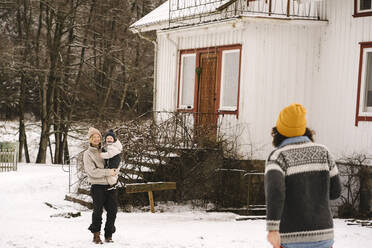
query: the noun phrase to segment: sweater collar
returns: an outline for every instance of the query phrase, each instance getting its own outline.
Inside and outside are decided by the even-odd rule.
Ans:
[[[91,151],[97,151],[100,149],[91,145],[90,144],[88,149]]]
[[[311,140],[306,136],[297,136],[295,137],[291,137],[284,140],[283,139],[282,143],[277,147],[280,148],[287,145],[295,143],[304,143],[311,142]]]

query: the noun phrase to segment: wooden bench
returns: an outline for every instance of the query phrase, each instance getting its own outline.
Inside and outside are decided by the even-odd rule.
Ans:
[[[155,214],[153,191],[171,190],[175,190],[176,188],[176,182],[150,182],[148,183],[142,183],[126,184],[125,187],[125,192],[129,194],[138,193],[142,193],[147,192],[149,200],[151,212]],[[78,203],[85,206],[89,208],[92,208],[92,204],[91,202],[87,202],[83,200],[66,195],[65,200],[66,200]],[[86,189],[79,188],[77,192],[79,194],[81,194],[90,195],[90,191]]]
[[[151,212],[155,214],[153,191],[171,190],[175,190],[176,188],[176,182],[150,182],[148,183],[144,183],[126,184],[125,190],[127,194],[138,193],[147,192],[149,200]]]

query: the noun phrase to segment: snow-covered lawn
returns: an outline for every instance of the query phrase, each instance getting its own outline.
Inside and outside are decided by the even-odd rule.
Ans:
[[[0,172],[0,248],[15,247],[35,248],[68,247],[98,247],[91,243],[91,235],[87,228],[90,223],[91,211],[69,202],[63,200],[65,195],[68,191],[68,174],[62,170],[61,166],[20,164],[17,172]],[[140,212],[130,213],[118,213],[116,225],[118,230],[113,236],[115,243],[111,244],[105,244],[101,247],[156,248],[164,247],[169,248],[186,247],[190,248],[215,247],[227,248],[236,247],[259,248],[270,247],[265,239],[265,224],[263,220],[245,221],[235,221],[236,215],[228,213],[208,213],[201,211],[194,211],[188,207],[176,207],[166,212],[153,214]],[[371,247],[372,239],[372,229],[358,226],[347,226],[344,220],[335,219],[336,241],[334,248],[349,248],[353,247],[364,248]],[[52,217],[50,215],[81,211],[81,216],[76,218]],[[57,210],[47,206],[45,202],[52,204]]]

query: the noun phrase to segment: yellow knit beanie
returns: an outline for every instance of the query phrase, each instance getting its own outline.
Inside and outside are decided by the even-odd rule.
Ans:
[[[280,113],[276,123],[276,127],[279,133],[283,135],[283,136],[290,137],[300,136],[304,135],[304,134],[306,130],[306,109],[300,104],[296,103],[292,103],[292,104],[284,108]]]

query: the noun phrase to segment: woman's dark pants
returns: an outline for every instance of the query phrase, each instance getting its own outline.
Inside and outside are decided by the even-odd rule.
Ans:
[[[117,189],[109,190],[108,191],[109,185],[91,185],[91,195],[93,199],[93,206],[92,223],[88,229],[93,233],[96,232],[100,232],[101,228],[103,208],[105,208],[107,215],[106,222],[104,230],[105,234],[104,233],[105,238],[112,237],[112,235],[116,230],[115,226],[115,222],[117,211]]]

